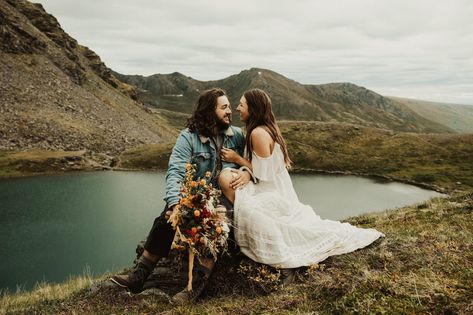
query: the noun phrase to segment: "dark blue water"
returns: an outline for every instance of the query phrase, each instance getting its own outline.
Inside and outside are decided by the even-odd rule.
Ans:
[[[155,217],[160,214],[164,206],[164,174],[139,172],[99,172],[0,180],[0,288],[15,292],[17,288],[30,289],[39,281],[60,282],[72,275],[81,275],[87,267],[94,275],[117,270],[130,265],[134,258],[134,251],[137,243],[145,238]],[[350,176],[292,175],[294,186],[302,202],[310,204],[322,218],[339,219],[369,211],[378,211],[423,201],[439,194],[413,186],[396,183],[380,183],[369,179]]]

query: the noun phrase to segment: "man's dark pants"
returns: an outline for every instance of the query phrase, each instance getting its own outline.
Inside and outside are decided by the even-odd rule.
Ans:
[[[161,257],[167,257],[173,241],[175,233],[175,231],[170,223],[167,222],[166,213],[168,209],[167,205],[160,216],[156,218],[152,227],[148,235],[144,248],[149,252],[154,255]]]

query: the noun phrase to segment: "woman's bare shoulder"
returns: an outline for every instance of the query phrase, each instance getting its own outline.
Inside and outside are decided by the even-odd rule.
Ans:
[[[268,139],[272,139],[272,138],[269,132],[266,128],[262,126],[258,126],[252,130],[251,134],[252,140],[253,138]]]
[[[263,157],[267,157],[271,155],[273,144],[274,146],[274,141],[268,131],[263,127],[257,126],[251,133],[251,138],[253,150],[258,156]]]

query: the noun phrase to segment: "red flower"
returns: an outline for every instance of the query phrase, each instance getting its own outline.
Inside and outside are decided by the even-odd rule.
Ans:
[[[195,195],[192,199],[192,202],[195,204],[200,204],[202,200],[202,195],[200,194]]]
[[[189,229],[185,231],[185,234],[193,237],[195,236],[196,232],[194,232],[190,229]]]
[[[201,214],[203,218],[207,218],[211,216],[211,213],[205,208],[202,209],[202,214]]]

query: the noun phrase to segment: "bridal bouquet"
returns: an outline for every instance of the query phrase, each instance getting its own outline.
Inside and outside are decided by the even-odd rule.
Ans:
[[[211,178],[211,173],[207,171],[203,179],[194,180],[196,169],[195,165],[187,164],[185,177],[181,187],[181,198],[178,205],[174,209],[170,216],[169,221],[176,231],[176,235],[173,248],[181,249],[188,248],[189,252],[189,276],[188,291],[192,290],[192,273],[194,258],[206,257],[210,255],[216,260],[219,252],[226,250],[229,231],[228,220],[225,214],[226,210],[223,206],[217,206],[220,194],[220,191],[212,186],[210,182]]]

